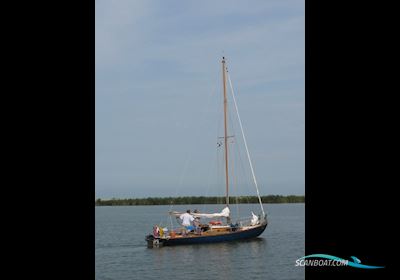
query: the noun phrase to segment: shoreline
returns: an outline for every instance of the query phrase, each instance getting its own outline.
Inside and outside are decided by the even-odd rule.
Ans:
[[[194,196],[190,197],[187,196],[183,197],[159,197],[137,198],[131,198],[121,199],[117,198],[107,199],[96,199],[95,206],[128,206],[163,205],[190,205],[213,204],[225,204],[225,197],[214,197]],[[260,196],[263,203],[273,204],[294,203],[305,203],[305,196],[299,195],[290,195],[286,196],[280,195],[269,195],[265,196]],[[235,197],[230,197],[231,204],[250,204],[259,203],[257,196],[239,196]]]

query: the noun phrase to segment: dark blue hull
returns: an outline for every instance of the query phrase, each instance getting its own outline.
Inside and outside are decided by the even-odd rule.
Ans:
[[[181,238],[167,239],[161,239],[158,241],[162,244],[159,245],[166,246],[182,245],[191,244],[199,244],[210,243],[225,242],[245,239],[254,238],[262,234],[268,224],[265,224],[253,229],[242,231],[233,232],[221,235],[211,236],[201,236]]]

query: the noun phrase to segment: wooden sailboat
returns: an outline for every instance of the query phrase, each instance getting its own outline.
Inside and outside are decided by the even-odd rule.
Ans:
[[[196,227],[192,227],[177,229],[169,228],[164,228],[156,226],[153,229],[153,233],[146,236],[147,243],[150,248],[163,246],[223,242],[252,238],[256,237],[263,233],[268,223],[267,218],[262,203],[250,156],[239,113],[238,112],[231,82],[229,76],[228,77],[232,92],[232,95],[238,117],[243,139],[247,154],[261,209],[261,214],[256,215],[252,212],[252,218],[247,220],[239,219],[233,224],[231,220],[229,204],[229,180],[228,155],[229,157],[228,144],[227,107],[226,78],[227,72],[225,57],[222,58],[222,72],[224,103],[224,146],[225,168],[225,177],[226,207],[219,213],[210,214],[204,213],[189,213],[195,218],[226,218],[226,223],[216,223],[212,221],[206,224],[197,224]],[[173,211],[168,214],[179,218],[183,213]]]

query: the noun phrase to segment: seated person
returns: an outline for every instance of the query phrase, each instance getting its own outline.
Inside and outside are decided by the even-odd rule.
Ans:
[[[195,231],[197,234],[201,234],[201,228],[200,217],[194,217],[194,219],[193,224],[195,228]],[[198,213],[197,208],[195,211],[194,209],[194,213]]]

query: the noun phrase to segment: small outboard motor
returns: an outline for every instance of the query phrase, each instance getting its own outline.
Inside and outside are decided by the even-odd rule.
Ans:
[[[147,242],[147,247],[150,248],[157,248],[162,246],[163,245],[159,238],[155,238],[152,234],[148,234],[150,235],[147,235],[145,239]]]

